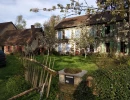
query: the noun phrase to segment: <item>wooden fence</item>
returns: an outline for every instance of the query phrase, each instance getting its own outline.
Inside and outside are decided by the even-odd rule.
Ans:
[[[44,93],[46,96],[46,98],[48,98],[50,90],[51,83],[52,77],[57,75],[57,72],[54,70],[53,70],[55,59],[52,59],[51,57],[47,56],[42,58],[45,58],[41,61],[36,60],[36,58],[32,55],[29,56],[25,57],[21,57],[20,59],[23,65],[25,70],[24,69],[25,73],[25,80],[31,83],[32,84],[32,88],[17,95],[12,97],[12,98],[7,99],[10,100],[14,100],[33,91],[36,90],[38,90],[39,88],[40,92],[40,96],[39,100],[41,100],[43,96]]]

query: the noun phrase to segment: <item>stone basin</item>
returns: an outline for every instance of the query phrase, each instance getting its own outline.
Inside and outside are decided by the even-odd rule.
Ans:
[[[83,76],[88,72],[86,70],[82,70],[81,72],[75,74],[67,73],[64,72],[64,68],[63,70],[58,71],[59,75],[59,82],[62,84],[66,84],[79,85],[80,81],[81,83]]]

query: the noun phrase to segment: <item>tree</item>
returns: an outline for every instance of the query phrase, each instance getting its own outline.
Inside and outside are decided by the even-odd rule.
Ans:
[[[54,46],[57,41],[56,35],[56,31],[54,27],[55,27],[56,24],[60,21],[60,17],[58,16],[56,16],[52,15],[48,21],[47,21],[43,24],[44,28],[45,36],[46,46],[48,49],[48,54],[51,52],[54,47]]]
[[[46,8],[40,9],[36,8],[30,9],[30,11],[37,12],[40,10],[47,11],[55,11],[56,9],[60,9],[60,12],[67,13],[64,15],[68,14],[68,15],[64,17],[70,16],[75,14],[75,15],[79,14],[78,15],[82,14],[80,13],[84,11],[87,12],[85,13],[91,16],[89,17],[91,17],[96,14],[100,14],[102,15],[95,20],[101,21],[105,20],[104,16],[103,16],[104,14],[102,13],[107,12],[111,12],[109,13],[113,16],[112,17],[107,23],[109,26],[112,23],[118,24],[116,25],[119,26],[118,31],[119,33],[123,33],[128,35],[129,40],[125,42],[129,42],[129,47],[130,49],[130,36],[129,32],[130,22],[130,12],[129,14],[130,10],[130,0],[118,0],[118,3],[117,0],[97,0],[97,4],[98,8],[91,7],[87,4],[86,0],[84,0],[85,2],[85,6],[84,4],[79,2],[80,1],[70,0],[71,1],[70,4],[66,4],[66,6],[64,6],[61,4],[57,4],[57,8],[56,6],[54,6],[51,8]],[[117,20],[117,16],[123,17],[122,18],[123,24],[122,26],[122,22],[116,22]],[[103,26],[105,29],[105,27],[103,24],[102,27],[98,28],[98,30],[96,31],[98,31],[102,30]],[[82,24],[85,26],[87,25],[85,23],[88,21],[86,20],[87,21]],[[113,32],[115,29],[110,30]],[[119,36],[116,36],[116,38],[119,38]],[[125,40],[120,40],[123,41]],[[88,38],[87,36],[86,38]],[[68,13],[69,12],[71,13]]]
[[[62,13],[66,13],[65,16],[66,17],[73,15],[77,15],[77,14],[79,15],[84,11],[89,13],[92,12],[90,13],[94,12],[94,9],[98,9],[91,6],[88,6],[87,2],[85,1],[87,0],[84,0],[86,5],[82,5],[84,4],[79,2],[80,1],[70,0],[72,2],[70,4],[66,4],[66,6],[63,6],[63,4],[57,4],[57,6],[52,6],[52,8],[42,8],[44,9],[34,8],[30,9],[30,11],[37,12],[39,12],[39,10],[48,11],[55,11],[56,9],[60,9],[61,14]]]
[[[41,28],[42,25],[38,22],[37,22],[33,25],[37,28]]]
[[[26,21],[24,20],[22,15],[18,15],[16,19],[16,20],[15,24],[18,29],[25,29],[26,23]]]
[[[102,7],[104,10],[121,10],[128,9],[129,3],[128,5],[129,1],[127,0],[119,0],[117,3],[117,0],[97,0],[97,3],[100,8]]]

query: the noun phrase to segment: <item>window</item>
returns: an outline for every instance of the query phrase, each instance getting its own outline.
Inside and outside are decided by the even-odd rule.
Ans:
[[[110,26],[106,26],[105,29],[105,34],[108,35],[110,34]]]
[[[65,30],[65,39],[70,39],[71,37],[71,31],[69,30]]]
[[[69,52],[70,50],[70,44],[66,44],[66,52]]]
[[[94,36],[94,28],[93,27],[88,30],[90,36]]]
[[[105,43],[106,47],[106,52],[110,52],[110,43]]]
[[[126,53],[126,47],[127,47],[125,43],[126,42],[121,42],[121,48],[120,49],[122,50],[119,50],[123,53]]]
[[[96,36],[99,36],[100,38],[101,34],[101,30],[99,29],[102,29],[100,25],[95,26],[97,27],[96,31],[97,29],[96,34]]]
[[[90,52],[94,52],[94,46],[92,45],[90,45]]]
[[[65,39],[65,32],[66,31],[62,30],[62,34],[61,35],[62,39]]]
[[[76,29],[75,32],[75,38],[79,38],[80,37],[80,33],[81,33],[79,29]]]
[[[62,31],[58,31],[58,39],[62,39],[63,38],[62,35]]]

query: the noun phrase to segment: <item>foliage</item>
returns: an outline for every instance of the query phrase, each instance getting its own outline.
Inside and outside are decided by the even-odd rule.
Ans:
[[[66,13],[65,16],[66,17],[73,15],[79,15],[84,11],[88,13],[91,13],[95,11],[95,8],[92,6],[88,6],[87,2],[85,1],[87,0],[84,0],[85,4],[84,6],[84,4],[79,2],[80,1],[74,0],[70,0],[71,2],[70,3],[65,5],[61,4],[57,4],[57,6],[52,6],[52,8],[43,8],[43,11],[55,11],[56,9],[60,9],[61,14],[62,13]],[[38,11],[42,9],[37,8],[33,8],[31,9],[29,10],[31,11],[36,12],[40,12]]]
[[[60,17],[58,16],[53,16],[55,15],[51,16],[51,18],[47,21],[45,22],[43,26],[44,26],[45,38],[45,42],[46,44],[45,45],[48,49],[49,51],[53,50],[51,49],[54,48],[54,45],[57,41],[56,35],[56,31],[54,27],[55,27],[56,24],[60,21]]]
[[[16,76],[9,78],[6,84],[7,89],[8,93],[12,95],[13,96],[22,92],[28,89],[30,89],[30,84],[25,81],[24,77],[19,76]]]
[[[130,78],[129,80],[130,69],[129,65],[130,59],[126,57],[110,57],[112,58],[107,57],[103,57],[103,59],[99,59],[102,61],[97,63],[97,64],[99,68],[98,70],[93,73],[93,77],[95,78],[95,88],[98,95],[98,100],[129,100],[130,98]]]
[[[74,99],[75,100],[96,100],[94,95],[92,94],[93,92],[94,91],[90,88],[86,86],[86,81],[82,81],[78,86],[76,89],[76,90],[73,95]]]
[[[37,22],[33,24],[35,25],[34,26],[37,28],[41,28],[42,25],[38,22]]]
[[[18,15],[16,19],[16,23],[15,24],[18,30],[19,29],[25,29],[26,23],[26,21],[24,20],[22,15]]]
[[[85,23],[81,23],[83,24],[79,26],[81,28],[78,30],[82,30],[80,31],[80,35],[76,36],[74,39],[74,40],[79,48],[85,48],[85,55],[88,47],[89,48],[91,47],[89,46],[94,44],[94,41],[95,37],[91,34],[93,34],[92,31],[93,29],[88,26],[85,25]]]

